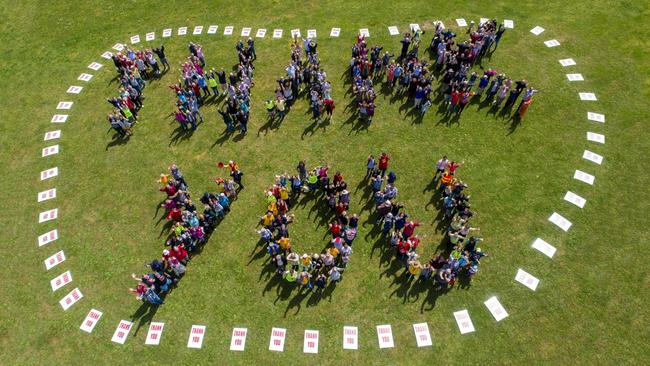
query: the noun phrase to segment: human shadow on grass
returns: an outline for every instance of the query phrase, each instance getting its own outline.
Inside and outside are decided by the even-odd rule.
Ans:
[[[122,135],[114,130],[113,128],[108,128],[110,129],[107,131],[107,135],[114,131],[111,141],[106,145],[105,149],[107,152],[109,148],[120,145],[124,145],[128,143],[130,139],[131,135]]]
[[[145,302],[140,305],[140,307],[130,316],[130,321],[136,323],[134,322],[138,321],[138,323],[133,334],[133,338],[137,335],[140,329],[150,323],[157,312],[160,306]],[[160,295],[163,302],[166,295]]]

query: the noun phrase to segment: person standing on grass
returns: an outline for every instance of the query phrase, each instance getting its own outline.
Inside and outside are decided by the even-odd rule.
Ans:
[[[447,168],[449,161],[446,155],[441,158],[441,159],[437,161],[436,166],[436,171],[434,175],[434,180],[438,177],[439,173],[441,176],[443,172],[444,173]]]
[[[330,119],[331,119],[333,112],[333,111],[335,108],[335,104],[333,99],[329,98],[328,98],[324,100],[325,112],[326,110],[327,118]]]
[[[471,97],[474,96],[474,92],[466,91],[462,93],[459,104],[459,108],[457,112],[458,115],[460,115],[468,104],[469,104]]]
[[[381,176],[384,176],[388,168],[390,157],[387,153],[383,152],[382,152],[379,158],[379,162],[378,166]]]
[[[366,177],[368,177],[372,176],[373,172],[374,172],[376,163],[375,159],[373,155],[370,155],[367,160],[367,168]]]
[[[234,181],[238,186],[239,190],[244,189],[244,186],[242,182],[242,176],[245,174],[238,169],[236,170],[231,172],[230,174]]]

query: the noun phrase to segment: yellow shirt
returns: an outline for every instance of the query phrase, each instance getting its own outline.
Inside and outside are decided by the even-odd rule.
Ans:
[[[287,250],[290,245],[290,239],[285,237],[282,237],[278,242],[281,247],[283,250]]]
[[[270,226],[274,219],[275,218],[271,215],[265,215],[263,218],[263,225],[266,226]]]

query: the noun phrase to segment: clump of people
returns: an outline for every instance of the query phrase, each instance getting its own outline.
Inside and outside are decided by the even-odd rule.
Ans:
[[[378,55],[383,48],[375,45],[372,50],[368,50],[365,38],[362,34],[358,34],[356,42],[352,47],[352,57],[350,63],[350,69],[352,81],[352,90],[358,110],[359,119],[371,123],[374,115],[375,105],[375,101],[377,94],[373,86],[372,76],[375,71],[379,72],[382,68],[382,64],[380,60],[384,60],[384,57],[379,58]],[[372,60],[368,58],[370,53]]]
[[[318,123],[323,115],[330,120],[336,105],[331,95],[331,85],[327,78],[326,72],[321,68],[317,50],[317,42],[310,38],[302,39],[302,46],[298,37],[294,37],[293,41],[290,46],[290,63],[285,69],[285,75],[277,79],[278,85],[275,91],[275,96],[265,102],[269,120],[273,121],[276,119],[281,122],[288,112],[291,106],[302,92],[306,89],[314,123]],[[305,54],[306,61],[302,57],[303,49]]]
[[[403,263],[409,281],[431,282],[438,290],[453,288],[457,279],[463,275],[469,282],[478,271],[481,258],[488,255],[478,245],[483,239],[477,236],[471,236],[471,232],[481,230],[471,226],[469,221],[474,214],[470,208],[469,200],[470,196],[465,193],[467,186],[455,176],[457,170],[462,164],[451,162],[445,156],[436,163],[436,172],[433,178],[438,182],[437,187],[440,193],[444,218],[450,222],[447,234],[449,240],[448,255],[440,254],[423,263],[420,260],[420,255],[416,252],[422,240],[415,232],[420,223],[405,212],[404,206],[397,200],[398,190],[395,184],[397,177],[393,170],[386,174],[390,157],[387,153],[381,152],[378,163],[372,154],[367,161],[367,176],[370,180],[376,211],[379,217],[378,223],[381,227],[382,234],[386,236],[395,252],[395,258]]]
[[[159,63],[154,56],[154,52],[150,49],[140,50],[136,50],[126,46],[123,51],[113,54],[111,57],[118,75],[117,77],[119,81],[118,95],[107,99],[107,102],[114,108],[107,116],[107,120],[111,127],[122,138],[128,137],[133,134],[133,130],[132,126],[138,121],[138,113],[142,107],[144,98],[143,94],[146,84],[146,80],[159,77],[161,72],[160,71]],[[163,55],[160,62],[168,69],[169,66],[164,56],[164,51],[160,51]]]
[[[287,281],[298,284],[302,290],[310,290],[321,291],[330,284],[340,281],[350,259],[353,243],[357,235],[358,225],[358,215],[348,213],[350,194],[343,176],[338,172],[331,176],[327,165],[318,166],[308,171],[305,162],[301,160],[297,167],[297,174],[291,175],[286,173],[276,176],[275,183],[264,192],[267,208],[267,213],[260,218],[261,229],[257,230],[261,240],[265,242],[267,252],[275,264],[277,274]],[[289,213],[291,208],[303,194],[312,195],[325,201],[334,217],[329,226],[331,237],[326,249],[319,253],[299,253],[289,234],[288,226],[295,220],[294,215]]]
[[[237,192],[242,186],[237,184],[234,179],[216,178],[218,191],[213,193],[205,192],[200,199],[200,204],[193,201],[189,191],[189,187],[181,171],[176,165],[172,164],[169,168],[169,174],[161,174],[158,181],[161,186],[160,191],[165,193],[166,197],[161,206],[165,211],[163,218],[168,220],[166,225],[169,229],[169,234],[165,242],[165,248],[162,252],[162,256],[151,261],[146,264],[148,271],[140,277],[133,273],[132,278],[138,282],[137,286],[128,290],[136,295],[137,299],[156,306],[164,304],[164,297],[175,287],[186,272],[186,268],[192,257],[205,243],[218,224],[230,210],[232,201],[236,199]],[[237,175],[239,168],[235,163],[231,161],[231,175]],[[201,204],[203,209],[201,213]]]

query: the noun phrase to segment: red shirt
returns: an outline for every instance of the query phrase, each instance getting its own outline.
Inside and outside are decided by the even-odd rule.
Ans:
[[[182,212],[179,208],[175,208],[171,210],[168,215],[168,218],[178,222],[182,221]]]
[[[460,95],[461,94],[457,91],[453,91],[451,97],[451,103],[455,105],[458,104],[459,99]]]
[[[333,99],[325,99],[324,103],[327,110],[334,110],[335,107]]]
[[[453,163],[453,162],[448,165],[449,172],[452,174],[454,174],[458,167],[459,169],[460,165],[461,164]]]
[[[175,186],[171,185],[166,185],[165,187],[158,189],[163,192],[164,192],[170,197],[176,194],[177,190],[177,189]]]
[[[180,261],[184,260],[187,256],[187,251],[181,247],[177,247],[177,249],[173,249],[171,253],[171,255],[172,255]]]
[[[400,241],[398,245],[398,249],[401,254],[406,254],[409,250],[410,246],[408,242],[409,241]]]
[[[330,229],[332,234],[338,236],[340,234],[341,230],[341,226],[338,224],[331,224]]]
[[[379,168],[380,170],[384,170],[387,169],[388,165],[388,162],[390,158],[388,155],[381,155],[379,159]]]

